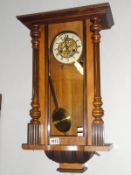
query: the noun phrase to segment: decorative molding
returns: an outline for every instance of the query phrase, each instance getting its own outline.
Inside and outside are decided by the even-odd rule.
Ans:
[[[93,145],[97,145],[99,146],[104,144],[104,138],[103,134],[104,130],[104,123],[102,119],[102,117],[104,114],[104,112],[102,108],[102,102],[101,95],[100,78],[100,37],[101,39],[100,33],[101,27],[100,22],[100,18],[98,17],[93,17],[91,20],[92,23],[90,29],[92,33],[93,50],[94,64],[94,99],[93,104],[94,108],[93,109],[92,114],[94,118],[92,124],[92,143]]]
[[[32,119],[28,125],[28,134],[27,143],[30,144],[39,144],[41,143],[40,130],[40,123],[39,119],[41,115],[40,109],[39,98],[39,42],[40,36],[39,25],[36,24],[32,26],[31,34],[32,40],[33,56],[33,68],[32,83],[33,87],[32,90],[32,100],[31,104],[32,108],[30,111],[30,115]]]

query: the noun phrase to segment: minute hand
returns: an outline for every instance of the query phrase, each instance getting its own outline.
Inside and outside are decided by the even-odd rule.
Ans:
[[[74,59],[74,65],[79,72],[83,75],[83,71],[84,73],[83,68],[79,62]]]

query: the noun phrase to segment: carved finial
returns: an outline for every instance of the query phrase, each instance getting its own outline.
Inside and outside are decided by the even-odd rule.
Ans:
[[[32,42],[31,40],[32,44],[32,48],[39,48],[39,42],[40,36],[39,25],[38,24],[34,24],[32,27],[31,32]]]
[[[99,32],[101,31],[100,18],[96,17],[95,17],[91,19],[92,24],[90,28],[90,29],[93,33],[92,37],[93,43],[100,43],[100,39],[101,37]]]

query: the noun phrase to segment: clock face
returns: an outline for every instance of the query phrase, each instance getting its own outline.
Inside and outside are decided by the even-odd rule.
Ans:
[[[65,32],[58,34],[55,38],[53,42],[52,50],[53,54],[57,61],[58,61],[65,64],[69,64],[73,63],[79,59],[82,53],[82,51],[83,49],[81,40],[78,35],[72,32]]]

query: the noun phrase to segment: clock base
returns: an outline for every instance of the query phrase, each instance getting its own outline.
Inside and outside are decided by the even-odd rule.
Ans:
[[[76,163],[69,164],[71,163],[62,163],[59,165],[59,169],[58,167],[57,171],[62,172],[67,172],[78,173],[82,173],[88,169],[82,164]]]
[[[58,163],[59,163],[64,166],[66,164],[70,165],[70,164],[74,165],[72,164],[76,165],[75,164],[79,165],[77,164],[81,165],[83,164],[93,157],[94,153],[95,152],[91,152],[77,151],[45,151],[46,156],[50,159]]]

